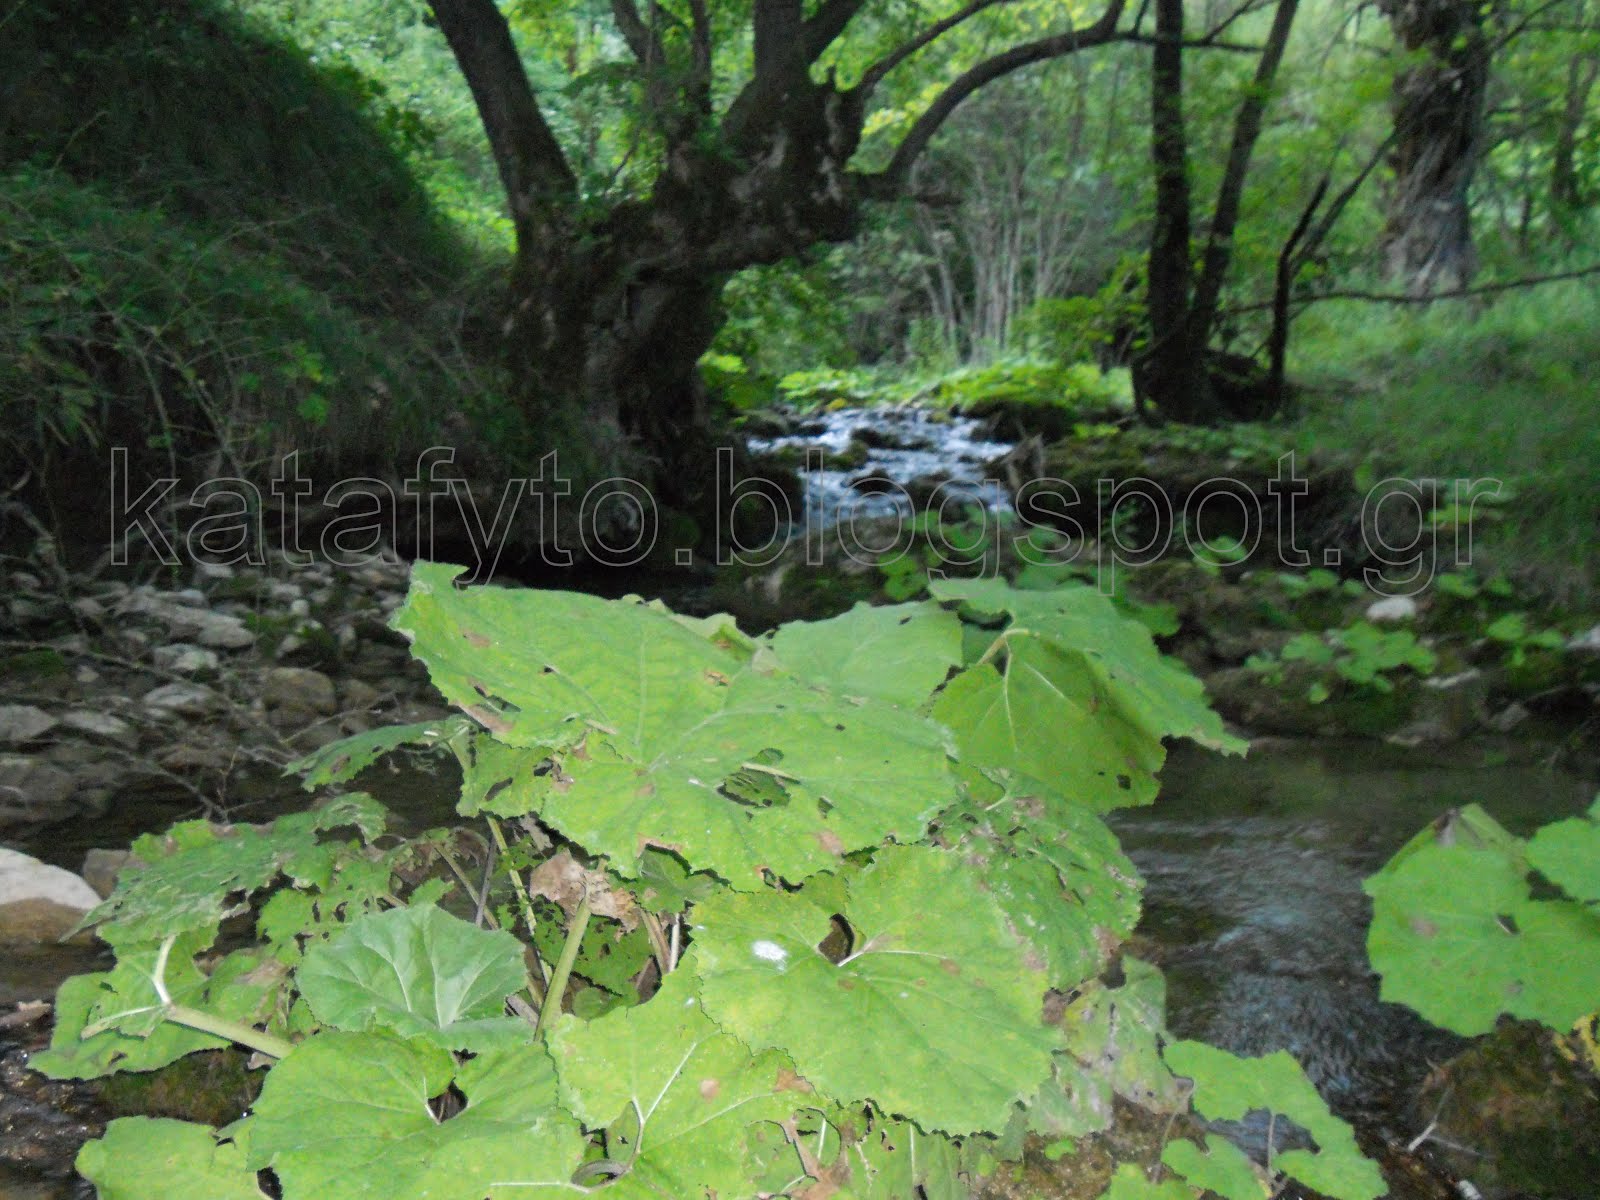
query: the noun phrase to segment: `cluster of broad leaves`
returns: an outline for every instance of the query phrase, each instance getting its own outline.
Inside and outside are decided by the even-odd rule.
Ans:
[[[419,563],[397,624],[460,716],[341,741],[298,764],[310,787],[337,787],[401,745],[453,753],[463,767],[460,814],[493,829],[506,886],[453,893],[423,865],[445,835],[392,839],[372,801],[355,794],[262,828],[190,824],[140,842],[114,896],[87,918],[118,954],[114,969],[63,986],[54,1043],[35,1063],[57,1077],[152,1069],[233,1036],[271,1061],[254,1108],[225,1129],[141,1117],[116,1121],[78,1160],[105,1200],[262,1197],[264,1171],[287,1200],[428,1196],[440,1200],[514,1200],[602,1191],[622,1197],[960,1197],[983,1164],[1019,1156],[1028,1135],[1070,1140],[1107,1128],[1116,1099],[1173,1111],[1195,1094],[1221,1118],[1265,1107],[1310,1129],[1320,1150],[1276,1163],[1332,1195],[1369,1200],[1383,1185],[1289,1059],[1238,1060],[1183,1042],[1161,1057],[1165,986],[1157,970],[1115,951],[1138,921],[1141,880],[1101,817],[1113,807],[1150,801],[1167,736],[1237,751],[1189,674],[1160,655],[1146,631],[1087,586],[1028,593],[993,580],[938,584],[927,602],[870,608],[751,639],[724,618],[686,619],[655,605],[563,593],[455,586],[459,569]],[[1136,1170],[1113,1181],[1116,1196],[1268,1196],[1274,1175],[1216,1138],[1169,1147],[1161,1184]]]
[[[1370,960],[1382,977],[1382,998],[1412,1007],[1431,1022],[1467,1036],[1488,1032],[1503,1013],[1564,1031],[1600,1007],[1600,801],[1587,814],[1546,825],[1526,840],[1513,836],[1476,804],[1450,812],[1418,835],[1365,884],[1375,906],[1368,944]]]

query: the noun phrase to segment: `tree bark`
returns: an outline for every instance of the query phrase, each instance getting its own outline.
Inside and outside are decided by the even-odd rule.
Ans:
[[[1394,173],[1382,246],[1384,272],[1415,295],[1465,286],[1477,269],[1467,196],[1481,150],[1481,135],[1489,72],[1489,44],[1483,26],[1481,6],[1474,0],[1378,0],[1404,50],[1425,52],[1425,62],[1400,72],[1393,83],[1392,104],[1395,140],[1391,164]]]
[[[1152,400],[1166,417],[1180,421],[1205,421],[1212,415],[1201,393],[1188,317],[1191,297],[1191,204],[1183,98],[1183,0],[1155,0],[1155,42],[1152,53],[1151,135],[1155,204],[1148,269],[1149,344],[1135,365],[1135,389],[1142,402]]]

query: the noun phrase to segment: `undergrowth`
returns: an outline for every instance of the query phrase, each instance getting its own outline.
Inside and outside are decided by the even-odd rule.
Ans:
[[[1310,384],[1299,431],[1311,447],[1350,453],[1368,460],[1378,472],[1413,476],[1495,478],[1504,481],[1509,499],[1497,520],[1474,528],[1479,545],[1499,567],[1517,571],[1566,602],[1587,603],[1600,594],[1600,568],[1593,537],[1600,506],[1593,482],[1600,477],[1600,428],[1595,424],[1592,364],[1600,354],[1600,293],[1592,283],[1572,282],[1504,296],[1485,306],[1443,301],[1426,309],[1399,310],[1327,306],[1306,315],[1297,334],[1300,371]]]

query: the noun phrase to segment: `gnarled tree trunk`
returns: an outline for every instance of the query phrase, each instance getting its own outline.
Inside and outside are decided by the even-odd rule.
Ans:
[[[1395,139],[1391,162],[1393,173],[1382,251],[1385,273],[1416,295],[1466,286],[1477,268],[1467,198],[1478,159],[1489,72],[1489,45],[1483,25],[1482,6],[1475,0],[1378,0],[1404,49],[1425,52],[1425,61],[1396,75],[1392,98]]]

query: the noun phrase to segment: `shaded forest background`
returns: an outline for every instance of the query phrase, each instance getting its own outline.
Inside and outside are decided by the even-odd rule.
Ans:
[[[1600,197],[1600,22],[1590,0],[1479,5],[1453,0],[1111,4],[676,4],[334,0],[114,0],[76,8],[16,2],[0,16],[0,425],[9,523],[102,542],[103,504],[85,504],[85,482],[106,479],[109,447],[126,446],[143,476],[264,478],[291,451],[319,476],[401,474],[425,446],[449,443],[484,476],[527,474],[553,448],[579,481],[624,471],[657,483],[686,514],[703,512],[706,447],[796,376],[832,376],[835,394],[900,397],[972,368],[1079,366],[1154,422],[1269,422],[1284,446],[1413,477],[1498,476],[1516,498],[1492,535],[1504,563],[1569,597],[1591,592],[1600,438],[1590,368],[1600,347],[1594,208]],[[473,64],[465,44],[504,32],[530,85]],[[532,125],[481,116],[531,102],[545,143],[518,144]]]

